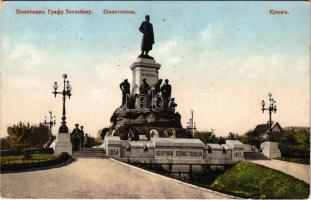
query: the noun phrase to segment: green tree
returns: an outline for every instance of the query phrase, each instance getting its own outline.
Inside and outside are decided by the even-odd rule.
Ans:
[[[88,141],[86,145],[88,147],[90,147],[97,146],[102,144],[102,140],[98,139],[100,138],[96,138],[94,137],[90,136],[88,137]]]
[[[242,143],[247,144],[254,145],[258,148],[260,148],[260,144],[262,140],[262,138],[260,134],[251,130],[248,131],[244,134],[243,135],[240,139]]]
[[[7,137],[3,138],[0,138],[0,146],[1,150],[11,149],[10,148],[10,144]]]
[[[35,148],[43,148],[44,144],[48,141],[49,137],[49,131],[48,127],[42,124],[36,125],[30,125],[29,122],[26,126],[24,123],[20,122],[20,123],[11,125],[7,128],[7,132],[9,136],[7,138],[11,149],[28,148],[32,147]]]
[[[217,143],[219,140],[216,136],[214,132],[213,133],[213,129],[212,131],[200,131],[194,132],[193,137],[194,138],[200,139],[202,142],[206,144],[207,143]]]
[[[104,128],[100,130],[99,130],[97,138],[99,138],[103,140],[105,137],[107,133],[108,135],[108,133],[110,129],[111,128]]]

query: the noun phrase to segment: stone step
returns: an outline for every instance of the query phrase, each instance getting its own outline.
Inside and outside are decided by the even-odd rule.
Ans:
[[[107,157],[105,152],[81,152],[77,151],[79,152],[75,151],[77,152],[73,152],[73,157]]]
[[[244,159],[249,160],[270,160],[270,159],[261,153],[259,152],[244,152]]]
[[[92,156],[88,155],[73,155],[73,158],[109,158],[105,155],[90,155]]]
[[[106,155],[106,153],[104,152],[95,152],[97,153],[93,152],[73,152],[73,154],[78,155]]]
[[[98,157],[103,158],[107,157],[106,154],[105,150],[102,148],[82,148],[77,151],[73,151],[73,157]]]
[[[72,152],[75,154],[106,154],[106,152],[85,152],[77,151]]]
[[[83,148],[79,149],[79,151],[105,151],[105,149],[103,148]]]
[[[83,151],[77,150],[79,151],[73,151],[76,152],[89,153],[97,153],[97,152],[101,153],[105,153],[106,152],[101,150],[99,151]]]

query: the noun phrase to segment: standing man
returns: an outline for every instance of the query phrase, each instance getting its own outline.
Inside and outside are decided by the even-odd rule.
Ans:
[[[152,45],[155,43],[154,40],[153,26],[152,25],[149,21],[150,21],[150,16],[148,15],[145,16],[145,21],[143,21],[139,29],[140,32],[143,33],[143,37],[141,47],[141,55],[138,57],[153,58],[147,54],[151,49],[152,51]]]
[[[120,88],[122,92],[122,106],[125,105],[127,96],[130,94],[130,85],[128,81],[128,79],[126,79],[120,84]]]
[[[84,132],[83,128],[85,127],[81,126],[80,127],[80,133],[79,131],[80,138],[80,142],[79,147],[82,148],[84,144]]]
[[[169,80],[167,79],[165,79],[165,83],[163,85],[160,90],[161,90],[161,94],[162,94],[165,100],[165,105],[169,105],[168,104],[170,100],[171,94],[171,85],[169,84]]]
[[[78,150],[79,142],[79,135],[80,133],[79,124],[75,124],[75,128],[73,130],[71,134],[72,142],[73,149],[74,151]]]

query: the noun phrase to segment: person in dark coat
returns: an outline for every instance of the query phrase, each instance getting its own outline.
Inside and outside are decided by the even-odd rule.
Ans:
[[[78,150],[79,142],[80,144],[79,137],[80,130],[79,128],[79,124],[75,124],[75,128],[73,130],[71,134],[71,138],[73,149],[74,151]]]
[[[154,40],[153,26],[152,25],[149,21],[150,21],[150,16],[148,15],[145,16],[145,22],[144,20],[139,28],[139,30],[142,34],[143,32],[143,37],[141,47],[141,52],[142,50],[140,57],[142,57],[153,58],[147,54],[151,49],[152,51],[152,45],[155,43]]]
[[[80,139],[80,143],[79,147],[82,148],[84,143],[84,132],[83,128],[85,127],[81,126],[80,127],[79,137]]]

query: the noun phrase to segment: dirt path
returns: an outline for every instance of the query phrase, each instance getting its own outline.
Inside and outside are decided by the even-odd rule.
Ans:
[[[310,184],[310,165],[301,164],[290,162],[283,161],[279,160],[275,160],[271,159],[273,160],[257,160],[249,161],[258,164],[263,165],[267,167],[272,168],[277,170],[295,177],[298,179],[302,180],[309,184]]]
[[[110,159],[102,159],[81,158],[68,165],[63,167],[45,170],[17,173],[1,174],[1,197],[10,198],[215,198],[230,198],[230,197],[219,193],[175,181],[163,176],[155,175],[149,172],[131,167]]]

